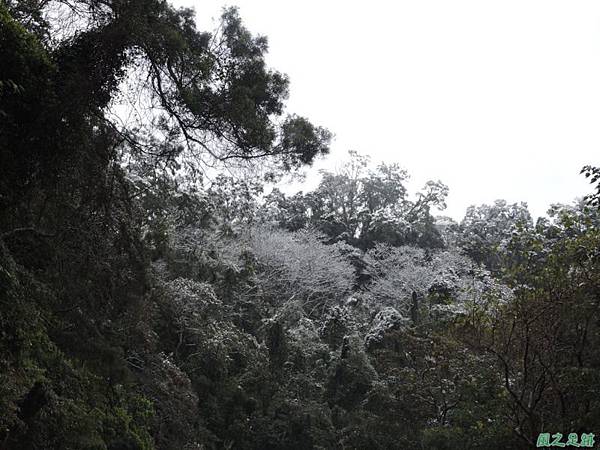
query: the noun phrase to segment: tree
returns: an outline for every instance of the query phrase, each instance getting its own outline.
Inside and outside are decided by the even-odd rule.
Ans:
[[[470,206],[460,224],[460,235],[458,245],[475,261],[483,264],[489,269],[495,272],[500,269],[503,251],[506,244],[513,234],[521,229],[528,229],[533,226],[531,216],[525,203],[508,204],[505,200],[496,200],[493,205]]]
[[[293,300],[298,301],[309,317],[322,316],[327,307],[338,304],[350,294],[354,280],[354,270],[346,256],[349,250],[345,244],[341,243],[326,245],[320,241],[319,235],[309,230],[303,230],[293,233],[277,230],[255,229],[250,237],[250,251],[256,262],[257,287],[259,286],[263,296],[274,305],[282,305]]]
[[[169,160],[185,152],[202,165],[213,159],[222,162],[238,160],[250,161],[268,156],[281,167],[290,168],[307,163],[328,150],[329,133],[298,116],[287,116],[278,123],[275,119],[282,116],[289,85],[286,76],[267,68],[263,59],[268,46],[265,37],[253,37],[243,26],[235,8],[224,11],[218,31],[213,34],[196,31],[193,12],[188,9],[177,10],[162,0],[137,0],[132,2],[76,2],[69,6],[67,19],[84,26],[63,37],[55,31],[64,23],[48,23],[43,32],[51,35],[52,46],[28,33],[11,16],[11,12],[26,22],[18,1],[3,9],[3,60],[12,63],[3,65],[2,79],[3,150],[2,178],[20,186],[30,185],[33,168],[26,165],[28,161],[49,164],[60,154],[67,158],[72,154],[74,141],[83,130],[104,125],[116,132],[115,145],[129,147],[130,151]],[[137,123],[121,125],[112,113],[120,95],[130,96],[128,85],[143,105],[133,105],[139,113]],[[64,8],[66,3],[39,3],[39,9],[28,14],[44,15],[49,7]],[[38,168],[48,176],[53,176],[52,166]],[[26,129],[30,139],[21,139]],[[36,145],[35,136],[45,139]],[[54,154],[50,160],[43,155]]]
[[[215,444],[214,435],[196,419],[197,399],[226,398],[217,411],[232,403],[238,409],[239,368],[229,362],[239,345],[253,340],[227,317],[218,329],[231,340],[232,348],[207,345],[215,335],[190,335],[190,320],[172,320],[184,342],[207,350],[194,358],[177,350],[164,326],[170,322],[169,309],[155,297],[166,290],[185,314],[195,315],[183,300],[195,297],[172,284],[173,237],[192,225],[208,227],[219,220],[198,188],[201,170],[213,165],[251,164],[270,159],[264,170],[288,170],[311,161],[328,150],[329,132],[297,116],[283,114],[289,83],[285,76],[266,67],[267,39],[250,35],[234,9],[225,11],[217,31],[211,34],[197,31],[192,10],[176,9],[163,0],[44,2],[9,1],[0,3],[0,275],[0,339],[3,418],[0,425],[0,445],[12,448],[151,448],[155,445],[174,448]],[[244,216],[244,194],[227,211],[228,194],[244,190],[215,186],[209,193],[223,217]],[[199,386],[211,367],[211,351],[217,368],[225,360],[226,380],[207,395]],[[208,271],[223,279],[210,287],[221,296],[235,272],[220,260]],[[219,435],[241,416],[223,414],[225,426],[209,424]],[[122,123],[123,111],[131,112],[134,122]]]
[[[587,400],[598,376],[595,348],[598,336],[597,323],[589,318],[597,307],[598,273],[596,253],[598,230],[594,224],[598,215],[591,209],[580,204],[575,207],[553,206],[550,220],[539,221],[534,230],[523,230],[514,234],[507,244],[512,263],[505,268],[504,280],[514,288],[514,299],[504,304],[493,314],[480,315],[478,320],[469,320],[467,340],[478,351],[483,351],[495,357],[505,392],[504,413],[511,422],[517,436],[527,445],[534,445],[540,432],[547,429],[591,423],[598,419],[598,403]]]
[[[373,169],[369,168],[369,158],[350,151],[350,159],[337,172],[321,171],[321,182],[315,191],[305,194],[298,194],[288,199],[277,191],[269,200],[271,204],[277,204],[275,219],[284,227],[292,230],[307,225],[316,227],[331,238],[332,243],[341,240],[364,250],[372,246],[376,242],[386,242],[396,246],[411,243],[434,247],[442,244],[430,212],[435,207],[443,209],[445,205],[444,201],[448,191],[446,186],[439,182],[429,181],[414,201],[409,199],[404,184],[408,177],[407,173],[396,164],[381,164]]]
[[[580,173],[590,180],[590,184],[596,184],[596,192],[585,197],[591,206],[600,207],[600,184],[597,182],[600,178],[600,167],[590,166],[592,165],[586,165],[581,169]]]

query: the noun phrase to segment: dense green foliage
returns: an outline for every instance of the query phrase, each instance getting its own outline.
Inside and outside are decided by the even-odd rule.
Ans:
[[[226,10],[215,33],[198,32],[191,10],[177,10],[161,0],[46,2],[0,1],[0,449],[449,449],[532,448],[540,432],[597,432],[600,425],[600,319],[600,215],[583,203],[552,206],[548,217],[533,222],[525,204],[497,203],[469,208],[460,224],[431,215],[443,207],[448,190],[441,182],[428,182],[422,191],[410,196],[405,186],[408,174],[396,165],[371,166],[367,158],[354,153],[338,172],[324,171],[315,191],[287,196],[277,189],[267,192],[269,182],[327,152],[330,133],[303,118],[283,113],[288,80],[265,66],[266,38],[251,36],[234,10]],[[215,176],[214,166],[252,168],[253,177]],[[124,109],[132,113],[130,122],[118,120]]]

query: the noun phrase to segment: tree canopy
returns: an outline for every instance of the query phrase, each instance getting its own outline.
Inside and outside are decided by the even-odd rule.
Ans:
[[[502,201],[470,207],[460,222],[435,215],[444,208],[449,189],[440,181],[429,181],[418,193],[407,192],[408,173],[397,164],[374,164],[354,151],[337,171],[323,171],[316,189],[289,195],[271,187],[280,176],[310,163],[328,151],[331,133],[284,108],[290,85],[286,76],[266,66],[267,39],[248,32],[235,9],[225,9],[215,31],[197,30],[193,10],[177,9],[162,0],[3,0],[0,9],[0,449],[174,449],[531,449],[546,432],[576,433],[582,447],[600,424],[599,368],[600,216],[593,203],[556,204],[534,224],[526,204]]]

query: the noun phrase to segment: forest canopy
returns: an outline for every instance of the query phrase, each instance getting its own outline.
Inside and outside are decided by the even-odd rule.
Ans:
[[[469,207],[461,221],[435,215],[444,209],[449,190],[441,180],[430,180],[417,193],[408,190],[408,173],[395,163],[372,164],[368,157],[352,151],[338,170],[322,170],[319,186],[309,192],[285,193],[272,183],[328,153],[332,133],[306,118],[287,112],[288,77],[266,66],[267,39],[247,31],[236,9],[225,9],[214,32],[198,31],[193,10],[176,8],[163,0],[0,0],[0,449],[448,449],[533,448],[543,432],[575,433],[589,444],[600,423],[600,296],[600,239],[597,194],[586,201],[552,205],[547,216],[534,221],[525,203],[497,202]],[[596,184],[598,170],[587,165],[584,171]]]

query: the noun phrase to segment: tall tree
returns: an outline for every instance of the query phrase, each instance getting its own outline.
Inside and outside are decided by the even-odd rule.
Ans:
[[[491,270],[496,271],[500,269],[503,251],[513,234],[522,229],[530,229],[533,225],[531,216],[525,203],[508,204],[505,200],[497,200],[491,205],[470,206],[460,224],[460,235],[458,245],[472,258],[477,262],[483,264]]]
[[[364,249],[371,247],[376,242],[385,242],[395,245],[414,243],[435,248],[442,244],[439,234],[435,228],[431,208],[445,209],[445,201],[448,191],[447,187],[440,182],[429,181],[415,199],[410,199],[405,184],[408,174],[396,164],[381,164],[375,168],[369,168],[369,158],[354,152],[350,152],[350,159],[336,171],[321,171],[322,179],[317,189],[304,195],[298,195],[288,198],[278,193],[269,199],[279,207],[279,223],[290,230],[309,225],[316,227],[330,237],[332,241],[341,240]]]

